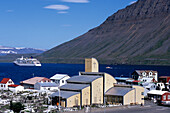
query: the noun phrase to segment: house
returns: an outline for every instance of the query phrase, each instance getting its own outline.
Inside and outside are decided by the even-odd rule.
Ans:
[[[159,90],[164,91],[165,90],[165,86],[164,83],[157,83],[156,86],[156,90]]]
[[[19,92],[24,91],[24,87],[20,85],[11,84],[13,85],[8,85],[8,89],[11,91],[15,92],[15,93]]]
[[[20,82],[21,85],[24,86],[25,89],[33,89],[34,88],[34,84],[38,83],[36,82],[42,82],[40,81],[45,82],[51,82],[51,80],[47,78],[43,77],[35,77],[28,79]]]
[[[167,92],[163,94],[161,100],[162,101],[158,101],[158,104],[165,105],[170,105],[170,92]]]
[[[57,74],[53,76],[49,79],[54,82],[55,82],[55,83],[60,85],[61,86],[67,83],[66,80],[70,78],[67,74]]]
[[[164,83],[169,83],[170,81],[170,76],[160,76],[158,81],[163,83],[166,84]]]
[[[34,84],[34,89],[37,90],[45,91],[48,90],[58,90],[59,84],[57,84],[51,81],[52,82],[46,82],[40,81],[42,82],[36,82],[38,83]]]
[[[143,83],[140,85],[144,87],[144,96],[147,96],[147,93],[152,90],[156,90],[156,85],[154,83],[150,83],[147,82]]]
[[[0,83],[0,89],[8,90],[6,89],[8,89],[8,85],[11,85],[15,83],[9,78],[3,78],[1,82]]]
[[[153,101],[156,102],[159,104],[170,104],[170,92],[166,91],[154,90],[152,90],[147,93],[148,94],[148,98],[151,99],[155,100]]]
[[[157,71],[149,70],[135,70],[132,74],[132,78],[136,80],[141,80],[143,78],[152,78],[156,81],[158,81],[158,72]]]

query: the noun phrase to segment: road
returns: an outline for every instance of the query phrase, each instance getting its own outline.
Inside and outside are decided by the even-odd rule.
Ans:
[[[153,102],[147,101],[149,102],[145,102],[147,103],[143,106],[137,105],[139,106],[122,106],[118,107],[106,108],[100,108],[92,109],[91,112],[87,112],[90,113],[170,113],[170,107],[160,106],[157,105],[152,103]],[[82,110],[83,111],[71,112],[67,112],[70,113],[87,113],[85,112]]]

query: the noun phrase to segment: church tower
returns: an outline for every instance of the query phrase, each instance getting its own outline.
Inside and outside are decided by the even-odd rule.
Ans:
[[[99,72],[99,64],[97,60],[98,59],[92,58],[86,58],[85,61],[85,72]]]

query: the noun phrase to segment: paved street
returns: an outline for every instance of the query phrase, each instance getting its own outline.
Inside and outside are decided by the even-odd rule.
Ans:
[[[152,103],[153,102],[148,101],[144,102],[146,103],[145,106],[138,106],[140,105],[136,106],[122,106],[118,107],[106,108],[99,108],[93,109],[92,108],[91,113],[170,113],[170,107],[160,106],[157,105]],[[70,113],[86,113],[83,111],[78,111],[76,112],[67,112]]]

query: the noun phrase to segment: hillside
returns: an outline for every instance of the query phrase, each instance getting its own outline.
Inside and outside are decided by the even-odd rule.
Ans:
[[[124,9],[118,11],[114,14],[109,17],[99,26],[95,28],[90,30],[86,33],[72,40],[55,47],[50,50],[45,52],[38,57],[42,62],[55,63],[83,63],[84,58],[90,57],[94,57],[98,59],[100,63],[109,64],[138,64],[161,65],[170,65],[170,0],[138,0],[137,2],[129,6]]]

